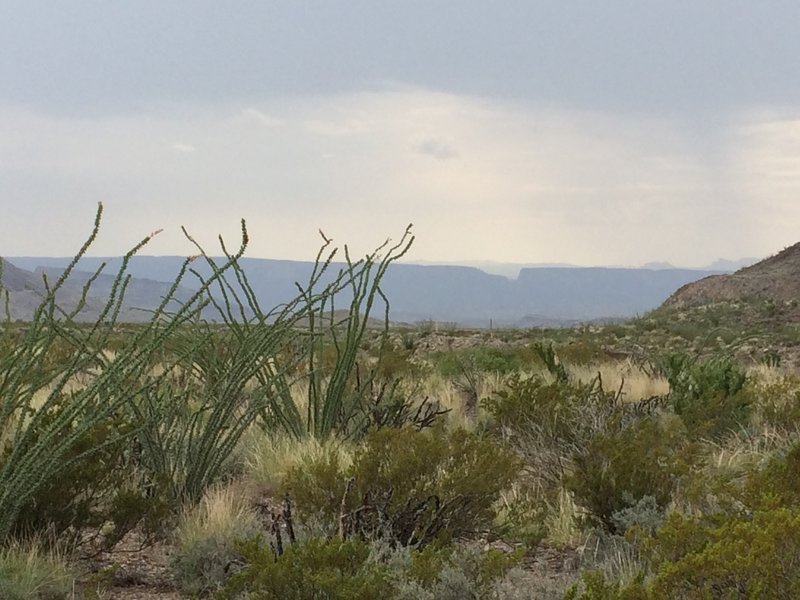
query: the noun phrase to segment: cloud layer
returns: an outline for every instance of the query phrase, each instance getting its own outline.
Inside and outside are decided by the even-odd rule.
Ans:
[[[252,233],[251,256],[308,259],[318,243],[317,228],[363,252],[414,221],[417,238],[411,260],[484,260],[594,264],[638,264],[657,259],[685,265],[703,264],[721,256],[765,255],[797,240],[800,204],[800,120],[790,113],[747,112],[701,126],[689,120],[551,107],[522,102],[510,102],[398,85],[383,91],[284,97],[250,103],[167,106],[145,112],[95,117],[54,116],[8,106],[0,108],[0,195],[5,216],[0,222],[0,255],[70,254],[88,230],[95,200],[106,201],[106,225],[94,253],[119,254],[153,228],[166,228],[147,253],[184,254],[192,251],[177,229],[182,223],[210,245],[218,233],[235,240],[240,216],[246,218]]]

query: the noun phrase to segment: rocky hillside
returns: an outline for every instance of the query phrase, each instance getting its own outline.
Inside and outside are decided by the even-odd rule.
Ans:
[[[663,307],[680,309],[720,302],[745,301],[765,301],[777,304],[791,304],[800,302],[800,242],[771,257],[731,274],[710,276],[684,285],[665,301]]]

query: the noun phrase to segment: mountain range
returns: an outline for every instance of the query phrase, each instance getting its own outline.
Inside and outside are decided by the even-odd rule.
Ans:
[[[555,266],[521,268],[516,278],[488,273],[476,267],[452,265],[422,265],[395,263],[389,267],[381,286],[390,303],[391,321],[410,323],[428,320],[477,327],[523,327],[567,325],[581,322],[622,319],[640,314],[657,307],[677,289],[688,283],[721,272],[703,270],[668,268],[622,268]],[[138,321],[147,318],[147,310],[157,306],[173,281],[184,259],[180,257],[136,256],[129,262],[128,271],[132,278],[127,291],[122,320]],[[12,318],[28,319],[42,292],[42,273],[55,278],[72,259],[62,257],[13,257],[5,260],[2,285],[10,291]],[[262,307],[266,309],[286,301],[296,294],[295,282],[306,281],[313,266],[312,262],[243,258],[240,262]],[[105,261],[108,266],[92,288],[84,318],[89,319],[99,310],[121,262],[119,258],[84,257],[58,299],[68,306],[77,302],[83,283]],[[191,295],[192,281],[187,277],[178,292],[179,299]]]

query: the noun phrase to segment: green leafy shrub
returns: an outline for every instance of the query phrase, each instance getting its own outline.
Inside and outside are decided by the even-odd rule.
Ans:
[[[642,538],[639,545],[649,567],[649,576],[624,584],[607,578],[600,572],[584,575],[581,596],[577,585],[567,597],[576,599],[591,598],[616,600],[625,598],[659,600],[703,600],[707,598],[733,599],[744,598],[763,599],[800,597],[800,571],[796,568],[800,561],[800,511],[795,507],[785,507],[775,498],[763,497],[761,507],[750,513],[735,515],[717,513],[704,516],[695,516],[672,513],[655,533]]]
[[[574,495],[576,502],[587,510],[591,519],[611,532],[620,532],[620,515],[647,496],[662,510],[670,500],[676,480],[687,468],[681,456],[681,449],[684,445],[685,435],[679,421],[648,418],[597,435],[573,455],[573,470],[565,479],[566,486]]]
[[[756,511],[750,518],[727,518],[720,523],[704,522],[689,518],[672,517],[656,536],[657,543],[664,539],[673,559],[662,562],[650,586],[651,597],[661,599],[746,598],[763,599],[800,597],[800,571],[797,567],[800,562],[800,512],[795,508],[779,507]]]
[[[57,478],[49,479],[20,508],[11,529],[15,537],[30,537],[45,533],[58,536],[68,531],[76,534],[87,529],[98,530],[102,525],[105,546],[111,546],[132,528],[144,520],[153,523],[162,519],[168,510],[162,495],[132,486],[131,433],[135,431],[135,423],[126,411],[119,410],[77,433],[74,441],[60,458],[64,465]],[[40,443],[40,434],[52,428],[59,440],[74,435],[79,424],[91,419],[91,414],[97,411],[95,403],[88,404],[68,422],[63,418],[72,399],[71,394],[65,393],[55,399],[40,415],[39,429],[28,433],[14,449],[18,454],[28,451]],[[12,454],[9,446],[0,456],[0,465]],[[64,421],[60,427],[56,428],[58,421]]]
[[[458,537],[489,526],[494,515],[493,506],[501,491],[509,486],[519,471],[520,464],[513,455],[484,437],[460,429],[447,433],[439,429],[421,432],[409,428],[399,429],[386,428],[371,432],[355,452],[350,467],[342,468],[336,454],[330,453],[320,459],[289,471],[285,484],[301,515],[322,515],[330,523],[338,523],[339,532],[345,536],[356,533],[370,537],[386,536],[402,545],[424,545],[438,538]]]
[[[433,600],[495,599],[500,600],[523,597],[511,595],[506,584],[513,581],[514,570],[520,559],[520,553],[505,554],[496,550],[482,548],[477,544],[440,546],[432,545],[420,550],[352,539],[344,540],[337,537],[328,539],[311,538],[292,544],[279,556],[270,548],[254,539],[239,544],[245,563],[245,567],[231,578],[217,597],[227,599],[236,598],[306,600],[310,598],[342,599]]]
[[[695,436],[718,438],[737,430],[748,423],[753,402],[752,393],[746,388],[747,374],[729,357],[718,357],[703,362],[682,353],[672,353],[663,357],[660,362],[660,366],[670,385],[670,399],[674,412],[681,416],[690,432]]]
[[[534,548],[548,535],[547,518],[549,508],[542,498],[531,492],[523,482],[518,482],[511,490],[503,493],[495,521],[497,532],[506,540],[522,544],[528,548]]]
[[[771,458],[763,468],[750,474],[740,493],[735,496],[746,508],[754,509],[760,507],[766,502],[788,507],[800,507],[800,443],[796,443],[784,454],[777,454]]]
[[[519,563],[520,552],[507,554],[491,549],[485,550],[477,544],[471,544],[441,547],[437,548],[430,546],[421,551],[410,551],[401,549],[395,552],[390,562],[392,566],[392,578],[395,586],[396,600],[458,600],[470,598],[482,599],[497,598],[498,588],[502,588],[508,574]]]
[[[324,598],[328,600],[373,600],[377,598],[392,598],[392,588],[387,567],[371,559],[370,545],[357,539],[343,540],[339,538],[325,539],[311,538],[289,545],[281,556],[276,557],[272,549],[257,540],[244,541],[239,544],[239,549],[246,563],[245,567],[233,576],[216,597],[223,600],[231,600],[244,597],[254,600],[307,600],[313,598]]]
[[[641,580],[634,581],[631,585],[625,586],[616,581],[608,581],[605,575],[600,570],[590,570],[582,573],[581,580],[569,588],[564,596],[564,600],[647,600],[651,597],[644,587]]]
[[[522,347],[517,348],[506,346],[496,347],[486,346],[471,347],[438,352],[433,354],[432,359],[439,372],[446,377],[454,377],[459,375],[466,369],[482,373],[490,373],[509,374],[530,368],[537,359],[536,354],[530,348]]]
[[[547,382],[537,376],[525,378],[518,375],[510,377],[505,388],[484,400],[484,406],[492,418],[496,432],[523,460],[527,467],[526,476],[532,487],[551,494],[556,494],[566,473],[571,469],[572,457],[592,439],[598,431],[604,431],[618,414],[618,406],[614,394],[604,391],[597,380],[587,384],[576,382]]]
[[[800,424],[800,381],[795,377],[785,377],[778,381],[758,387],[756,397],[755,408],[759,419],[762,424],[778,430],[789,431],[796,429]]]

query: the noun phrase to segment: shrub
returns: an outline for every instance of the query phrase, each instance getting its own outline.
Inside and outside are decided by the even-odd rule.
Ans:
[[[395,586],[397,600],[460,600],[469,598],[486,599],[497,597],[499,589],[508,588],[506,577],[519,562],[520,553],[505,554],[497,550],[481,548],[477,543],[440,548],[428,547],[421,551],[411,552],[401,549],[394,554],[406,555],[399,561],[395,557],[392,574]]]
[[[509,374],[530,368],[536,359],[535,353],[529,348],[477,346],[438,352],[432,356],[432,360],[441,374],[446,377],[456,377],[466,370],[481,373],[490,373]]]
[[[177,530],[170,568],[177,588],[184,593],[194,596],[210,593],[221,587],[233,565],[242,559],[238,542],[245,539],[259,539],[263,531],[257,515],[233,489],[210,489],[198,506],[185,514]]]
[[[777,503],[782,506],[791,507],[800,507],[800,443],[796,443],[785,454],[773,456],[762,469],[750,474],[738,499],[747,507],[751,509],[757,508],[765,502]]]
[[[335,454],[329,453],[321,459],[290,471],[286,483],[300,513],[307,515],[321,514],[331,523],[338,523],[339,531],[344,537],[354,532],[368,537],[385,536],[403,545],[424,545],[436,539],[462,536],[489,526],[494,515],[493,506],[501,491],[509,486],[518,472],[520,466],[515,457],[486,438],[459,429],[446,434],[440,429],[422,432],[411,429],[386,429],[371,432],[354,454],[352,465],[344,469]]]
[[[289,545],[283,554],[277,557],[271,549],[257,540],[246,541],[239,544],[239,549],[246,563],[244,569],[231,577],[217,597],[224,600],[245,597],[255,600],[307,600],[311,598],[324,598],[328,600],[373,600],[377,598],[392,598],[392,590],[387,567],[371,560],[370,545],[357,539],[344,540],[337,538],[327,539],[311,538],[304,541]]]
[[[651,585],[652,597],[661,599],[726,598],[800,598],[800,571],[797,567],[800,562],[800,513],[797,509],[781,508],[756,511],[751,518],[731,518],[715,525],[677,517],[670,520],[657,536],[685,542],[682,550],[674,560],[662,562]],[[689,541],[688,532],[697,541]]]
[[[564,600],[648,600],[650,596],[639,579],[628,586],[623,587],[618,581],[608,581],[604,574],[597,569],[583,572],[581,581],[576,583],[568,589],[564,596]]]
[[[101,498],[107,502],[113,491],[124,479],[124,435],[130,425],[123,416],[118,414],[79,432],[76,441],[70,445],[62,458],[64,465],[59,477],[47,481],[38,491],[36,495],[20,507],[12,531],[17,535],[35,535],[47,530],[57,535],[72,527],[79,529],[87,527],[96,527],[104,523],[109,516],[99,502]],[[33,448],[40,442],[40,435],[64,417],[71,399],[70,393],[61,395],[41,413],[40,429],[23,438],[15,450],[24,452]],[[59,427],[58,436],[62,438],[73,434],[79,422],[87,420],[94,407],[90,405],[77,415],[77,420]],[[81,461],[80,456],[97,447],[93,461]],[[10,457],[11,450],[10,445],[0,455],[0,466]]]
[[[778,430],[789,431],[796,429],[800,426],[800,381],[795,377],[785,377],[777,382],[760,386],[757,391],[757,398],[755,406],[759,419],[762,424]]]
[[[18,454],[30,451],[40,443],[41,435],[71,412],[75,418],[57,428],[57,440],[75,435],[75,440],[59,459],[64,463],[58,477],[47,480],[19,509],[11,530],[15,537],[30,537],[45,533],[49,536],[58,536],[67,532],[78,542],[96,541],[99,535],[87,536],[85,530],[102,531],[102,545],[110,547],[141,522],[148,533],[164,519],[171,508],[165,497],[154,483],[143,488],[132,457],[130,432],[135,431],[135,423],[124,410],[118,410],[88,427],[81,427],[97,410],[96,403],[89,403],[76,413],[70,408],[71,394],[64,393],[39,414],[40,420],[38,428],[27,433],[14,449]],[[0,455],[0,466],[11,455],[11,448],[7,447]]]
[[[588,384],[577,382],[546,382],[540,377],[523,378],[518,375],[510,379],[506,387],[484,401],[484,406],[493,419],[500,436],[523,460],[527,466],[526,473],[533,487],[552,494],[557,492],[565,475],[571,468],[572,457],[589,443],[596,434],[619,422],[621,412],[615,394],[604,391],[597,379]]]
[[[733,599],[744,598],[763,599],[800,597],[800,571],[796,568],[800,561],[800,510],[781,506],[774,498],[772,503],[765,501],[762,507],[749,514],[729,515],[722,513],[699,517],[671,513],[658,531],[642,540],[640,546],[649,566],[650,575],[646,578],[639,577],[627,584],[607,579],[601,572],[585,573],[582,586],[575,586],[566,597],[578,600],[586,599],[617,600],[629,599],[672,600],[700,600],[708,598]]]
[[[405,547],[393,548],[383,543],[370,543],[355,539],[350,540],[310,538],[291,545],[279,556],[259,541],[249,541],[239,544],[246,562],[245,567],[231,578],[217,597],[227,599],[244,597],[267,600],[272,598],[306,600],[310,598],[343,599],[443,600],[484,599],[509,600],[528,596],[513,595],[509,588],[515,574],[514,569],[520,558],[519,553],[507,554],[494,550],[485,550],[476,544],[449,546],[429,546],[420,551]]]
[[[662,421],[655,418],[648,418],[608,432],[598,434],[573,456],[574,469],[565,479],[566,486],[574,495],[576,502],[587,510],[591,519],[611,532],[621,532],[620,515],[646,497],[651,498],[658,508],[663,509],[669,502],[676,479],[687,469],[680,452],[685,440],[680,423],[673,420]]]
[[[751,412],[752,394],[746,389],[747,375],[730,357],[719,357],[702,362],[683,353],[673,353],[661,358],[660,366],[670,385],[670,399],[674,412],[681,416],[692,435],[719,438],[747,424]]]

